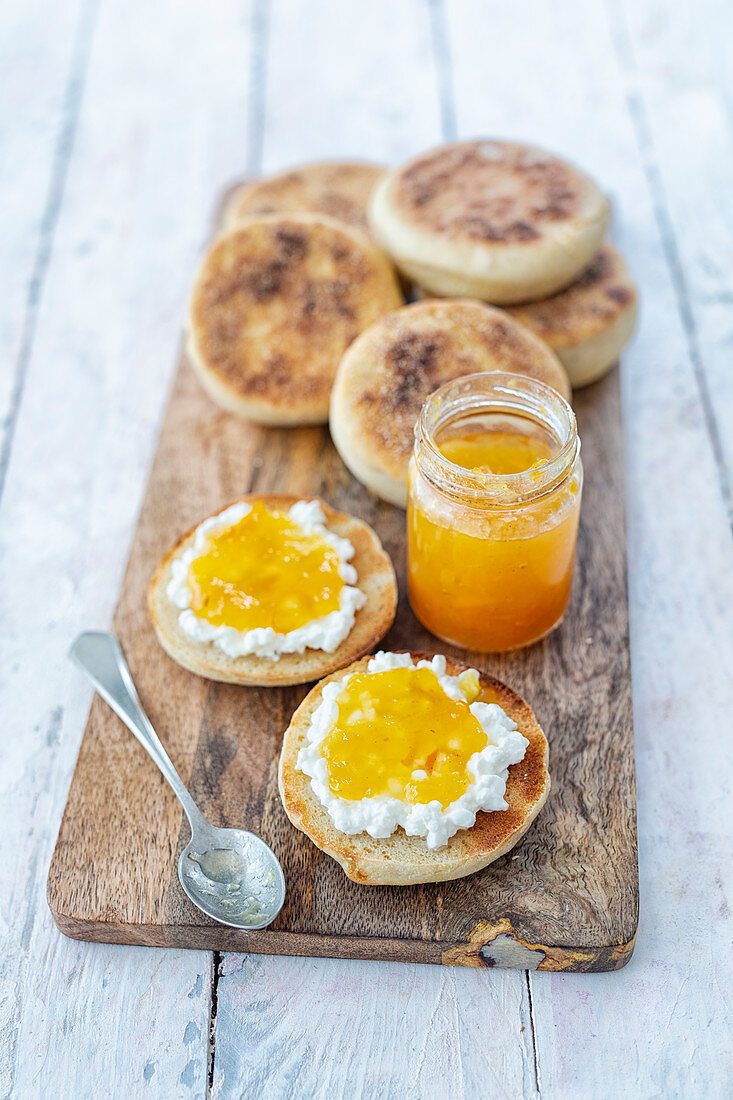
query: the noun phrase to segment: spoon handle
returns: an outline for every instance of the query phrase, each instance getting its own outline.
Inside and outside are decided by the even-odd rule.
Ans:
[[[180,801],[187,815],[192,831],[207,824],[182,781],[143,709],[129,670],[117,638],[111,632],[87,631],[77,637],[68,655],[86,674],[97,690],[133,734],[154,761]]]

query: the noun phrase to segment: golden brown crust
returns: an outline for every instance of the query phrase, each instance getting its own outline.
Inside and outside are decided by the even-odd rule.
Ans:
[[[387,173],[376,183],[369,201],[368,216],[373,237],[388,251],[403,274],[435,295],[450,297],[474,297],[497,304],[517,303],[543,297],[568,285],[591,262],[602,241],[611,206],[592,179],[566,161],[529,145],[488,140],[451,144],[425,153],[405,165]]]
[[[213,242],[204,259],[194,283],[188,318],[188,351],[193,364],[208,391],[220,404],[243,416],[266,423],[293,424],[321,423],[327,420],[329,396],[339,359],[355,337],[383,314],[401,304],[402,298],[391,264],[363,236],[324,216],[301,214],[263,217],[246,221]]]
[[[550,297],[526,304],[504,307],[514,318],[532,330],[556,352],[594,336],[614,324],[623,313],[635,307],[636,290],[621,256],[610,244],[604,243],[591,265],[569,287]]]
[[[497,246],[528,243],[542,237],[549,225],[555,226],[576,219],[584,208],[589,181],[566,161],[523,144],[504,141],[473,141],[449,144],[421,155],[402,169],[394,195],[400,210],[415,224],[445,236],[487,242]]]
[[[352,665],[325,679],[315,686],[297,709],[284,736],[279,769],[279,788],[285,811],[295,827],[306,833],[316,846],[338,861],[349,878],[361,883],[402,885],[459,878],[480,870],[514,847],[527,830],[546,800],[550,787],[547,741],[529,705],[508,686],[482,673],[480,699],[486,702],[496,702],[512,717],[529,743],[524,759],[510,768],[506,792],[507,810],[478,814],[473,828],[457,832],[444,848],[431,852],[421,838],[406,836],[401,828],[389,838],[375,840],[364,833],[351,837],[335,829],[326,811],[313,794],[309,778],[296,767],[298,753],[326,684],[349,673],[366,670],[369,657],[364,657]],[[457,676],[469,666],[448,657],[447,672]],[[413,659],[430,658],[429,654],[412,652]]]
[[[333,439],[346,465],[373,490],[395,503],[405,504],[407,469],[413,443],[413,427],[428,394],[452,379],[477,372],[503,370],[527,375],[550,385],[567,398],[571,395],[568,379],[556,356],[532,333],[508,316],[506,312],[473,300],[426,300],[409,305],[382,318],[351,345],[340,363],[332,395],[330,421]]]
[[[224,214],[225,227],[232,227],[245,218],[270,214],[295,213],[314,213],[328,216],[364,232],[368,232],[366,210],[369,197],[374,185],[385,170],[382,166],[365,162],[334,161],[303,165],[286,172],[243,185],[234,192]]]
[[[336,511],[319,499],[329,530],[351,541],[355,552],[352,562],[358,573],[357,585],[366,595],[366,604],[357,612],[354,625],[349,634],[333,653],[308,649],[302,654],[284,654],[276,661],[251,656],[231,658],[209,643],[196,642],[183,632],[178,624],[179,610],[167,597],[166,588],[171,576],[171,562],[193,542],[197,525],[180,537],[163,558],[151,581],[148,594],[148,607],[160,644],[174,660],[188,670],[211,680],[257,686],[276,686],[309,682],[340,668],[374,647],[393,623],[397,602],[397,585],[392,564],[374,531],[366,524],[349,514]],[[270,509],[287,509],[301,498],[295,495],[270,493],[245,496],[239,499],[250,502],[263,501]]]

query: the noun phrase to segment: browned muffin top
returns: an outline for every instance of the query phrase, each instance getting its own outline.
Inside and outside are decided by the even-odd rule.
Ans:
[[[362,330],[402,300],[390,265],[368,242],[334,221],[312,215],[267,217],[242,224],[216,241],[208,252],[195,283],[190,310],[190,343],[200,369],[214,375],[239,397],[264,402],[274,407],[292,405],[302,399],[309,405],[322,404],[326,410],[336,368],[345,349]]]
[[[342,386],[351,406],[358,410],[359,434],[376,442],[377,451],[390,458],[393,465],[404,467],[412,450],[414,425],[428,395],[448,381],[477,372],[499,370],[528,375],[545,382],[569,397],[569,387],[564,371],[553,354],[534,335],[502,311],[477,302],[465,300],[425,300],[396,311],[371,328],[350,351],[342,369]]]
[[[548,227],[578,217],[595,185],[574,167],[561,159],[527,145],[502,141],[482,140],[447,145],[418,157],[397,175],[395,195],[397,205],[417,226],[455,238],[464,238],[500,245],[535,241],[544,235]]]
[[[243,186],[233,197],[226,215],[227,224],[231,225],[245,217],[277,213],[321,213],[363,230],[367,230],[366,209],[368,200],[374,185],[384,170],[381,166],[359,162],[328,162],[308,165]]]
[[[553,346],[580,339],[608,326],[637,298],[635,288],[629,277],[623,260],[614,248],[606,242],[591,264],[574,283],[564,290],[547,298],[523,305],[506,307],[507,312],[526,325]]]

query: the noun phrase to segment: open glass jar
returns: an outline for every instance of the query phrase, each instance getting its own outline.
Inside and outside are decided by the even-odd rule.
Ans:
[[[561,620],[569,600],[577,535],[583,476],[575,417],[569,404],[548,385],[523,376],[492,371],[460,378],[438,389],[427,399],[415,428],[415,444],[409,472],[408,525],[408,578],[410,605],[428,630],[451,644],[483,652],[499,652],[527,645],[543,637]]]

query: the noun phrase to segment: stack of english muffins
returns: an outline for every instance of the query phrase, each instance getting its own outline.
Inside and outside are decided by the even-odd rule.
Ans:
[[[371,164],[347,162],[313,164],[242,187],[232,196],[224,218],[224,230],[206,254],[194,284],[188,319],[188,354],[207,391],[223,407],[257,422],[283,426],[329,422],[334,443],[352,474],[383,498],[404,507],[414,422],[427,395],[447,381],[477,371],[506,370],[539,378],[569,399],[571,389],[597,380],[611,367],[633,332],[637,293],[621,257],[605,239],[610,215],[609,201],[592,179],[565,160],[528,145],[504,141],[482,140],[442,146],[390,171]],[[419,301],[404,305],[405,284]]]

